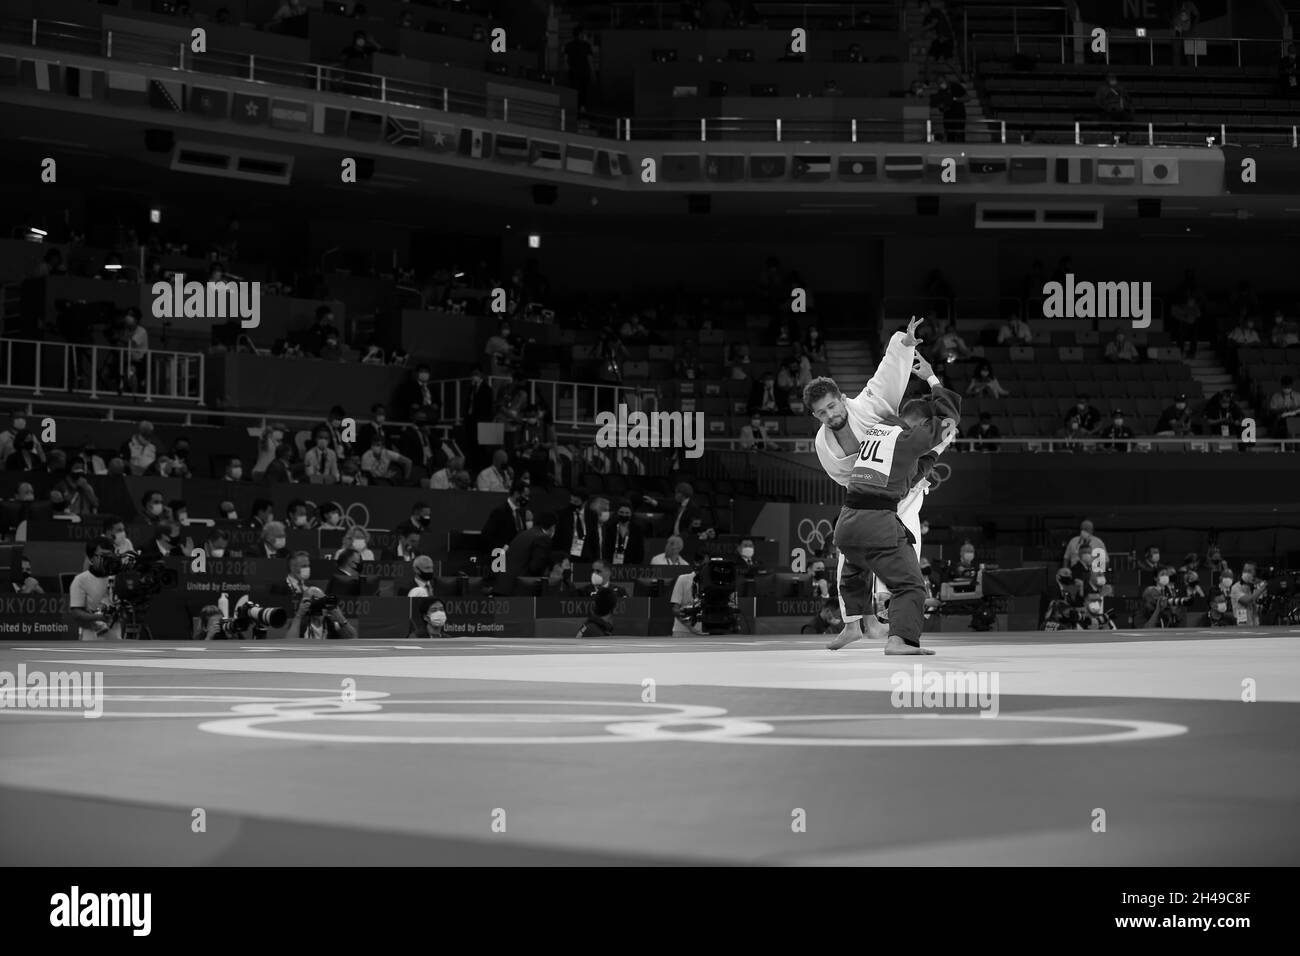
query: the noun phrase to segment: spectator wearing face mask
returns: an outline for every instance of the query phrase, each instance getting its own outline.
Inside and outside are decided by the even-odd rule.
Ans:
[[[546,574],[550,566],[557,518],[547,511],[539,516],[533,526],[517,533],[508,544],[506,554],[506,574],[512,577],[526,576],[531,577],[540,577]]]
[[[1091,581],[1093,574],[1100,570],[1094,558],[1094,552],[1090,546],[1085,546],[1080,550],[1078,560],[1069,568],[1074,579],[1081,589],[1081,593],[1085,593]]]
[[[417,597],[428,598],[433,596],[435,566],[432,558],[426,555],[421,555],[416,557],[412,563],[413,585],[408,592],[408,597]]]
[[[1209,598],[1209,607],[1204,619],[1203,626],[1210,627],[1233,627],[1237,626],[1236,616],[1232,609],[1230,594],[1224,592],[1220,589],[1212,593]]]
[[[1208,401],[1202,413],[1203,426],[1206,434],[1227,437],[1238,432],[1243,418],[1241,410],[1234,400],[1232,389],[1225,389]]]
[[[224,469],[222,480],[228,482],[242,482],[245,474],[242,462],[239,458],[232,458],[228,460]]]
[[[59,491],[65,500],[67,513],[83,517],[98,513],[100,507],[98,498],[86,475],[86,466],[80,458],[74,460],[64,477],[56,483],[53,490]]]
[[[600,560],[592,564],[589,588],[585,590],[586,596],[594,598],[603,591],[613,591],[619,601],[627,596],[625,589],[613,584],[612,568],[607,562]]]
[[[530,495],[529,488],[522,480],[516,480],[513,484],[506,500],[490,512],[481,531],[479,543],[485,555],[489,557],[496,548],[505,548],[521,533],[526,530],[527,510]]]
[[[1055,576],[1056,594],[1050,599],[1044,619],[1043,631],[1074,630],[1078,622],[1078,612],[1082,609],[1083,595],[1080,586],[1069,568],[1060,568]]]
[[[427,502],[419,501],[413,504],[409,517],[400,522],[394,531],[403,536],[413,533],[418,535],[430,530],[432,521],[432,506]]]
[[[1076,629],[1083,630],[1117,630],[1116,626],[1109,614],[1105,609],[1102,595],[1095,593],[1090,593],[1083,603],[1076,617]]]
[[[260,547],[258,556],[266,558],[288,558],[286,529],[284,524],[277,521],[271,521],[262,529]]]
[[[1119,452],[1128,452],[1131,447],[1129,443],[1135,436],[1133,430],[1127,426],[1123,411],[1115,410],[1112,414],[1111,424],[1101,433],[1101,437],[1109,439],[1111,443],[1107,446],[1110,451]]]
[[[511,330],[510,322],[503,320],[499,324],[497,333],[489,338],[484,349],[491,374],[509,375],[520,366],[520,359]]]
[[[452,490],[456,484],[456,475],[464,470],[465,460],[462,456],[455,456],[447,460],[446,466],[436,471],[430,476],[428,485],[431,490]]]
[[[694,502],[692,486],[684,482],[677,485],[675,491],[675,507],[672,512],[671,533],[678,535],[691,534],[697,524],[703,529],[711,528],[711,523],[708,513],[705,509]]]
[[[413,531],[400,535],[396,548],[396,559],[410,565],[420,554],[420,532]]]
[[[354,525],[344,533],[342,546],[335,556],[336,559],[346,556],[350,553],[354,553],[359,556],[360,561],[371,562],[375,560],[375,555],[370,546],[368,532],[359,525]]]
[[[1181,394],[1176,397],[1174,404],[1163,411],[1156,425],[1156,435],[1162,437],[1184,437],[1192,433],[1192,418],[1185,394]]]
[[[362,579],[360,568],[363,558],[363,552],[352,548],[342,550],[336,559],[335,566],[328,587],[328,594],[343,597],[354,597],[360,595]]]
[[[1063,566],[1070,567],[1079,561],[1080,552],[1085,545],[1089,547],[1107,551],[1104,541],[1094,534],[1094,524],[1086,519],[1081,522],[1079,534],[1070,539],[1064,553]]]
[[[441,639],[451,636],[445,633],[445,626],[447,622],[447,614],[444,603],[440,600],[435,599],[426,610],[422,618],[423,629],[416,632],[414,636],[418,638],[435,639]]]
[[[87,568],[74,577],[69,588],[68,615],[79,627],[79,638],[84,641],[105,640],[121,640],[121,626],[110,618],[108,611],[113,599],[112,590],[113,580],[104,562],[114,554],[112,543],[108,539],[101,537],[87,543],[85,550],[87,558]]]
[[[1180,596],[1186,600],[1188,607],[1196,608],[1205,606],[1207,595],[1199,580],[1199,575],[1196,571],[1192,570],[1180,575],[1181,585],[1181,591]]]
[[[189,464],[190,441],[187,437],[181,436],[176,439],[170,453],[160,455],[157,460],[155,466],[156,473],[161,477],[188,479],[193,477]]]
[[[504,449],[497,449],[492,455],[492,464],[481,471],[477,477],[476,484],[477,490],[488,492],[507,492],[512,484],[513,474],[509,466],[509,455]]]
[[[373,437],[369,450],[362,456],[360,466],[361,472],[368,476],[371,484],[386,484],[408,483],[410,479],[413,463],[410,459],[387,447],[383,435],[377,432]]]
[[[775,373],[769,371],[764,374],[760,380],[755,382],[751,389],[749,408],[750,413],[775,414],[784,415],[789,413],[788,400],[788,391],[778,387]]]
[[[301,531],[314,529],[314,525],[307,502],[301,499],[296,499],[290,502],[286,510],[287,523],[290,529]]]
[[[5,470],[10,471],[33,473],[46,471],[46,466],[42,449],[34,434],[24,431],[16,434],[14,438],[14,450],[5,461]]]
[[[630,503],[622,502],[618,506],[612,528],[602,534],[604,544],[600,557],[614,565],[643,565],[645,560],[644,536],[638,522],[634,517]]]
[[[204,550],[209,558],[218,559],[241,557],[242,555],[229,549],[229,536],[222,530],[216,529],[209,536],[204,545]]]
[[[1165,568],[1159,547],[1152,545],[1145,550],[1137,565],[1143,587],[1152,585],[1158,572]]]
[[[11,587],[12,593],[21,594],[43,594],[44,592],[39,582],[32,572],[31,561],[24,556],[13,565],[11,576]]]
[[[248,529],[261,532],[273,519],[274,508],[271,500],[259,498],[254,500],[251,506],[251,516],[247,524]]]
[[[105,535],[112,545],[115,554],[121,554],[135,551],[135,546],[127,536],[125,524],[121,519],[110,516],[105,519],[104,527]]]
[[[557,515],[557,527],[553,542],[555,552],[569,557],[575,560],[581,559],[586,550],[586,540],[592,526],[591,516],[582,495],[571,491],[568,500],[568,506]]]
[[[546,586],[546,593],[552,595],[567,595],[575,593],[575,588],[572,577],[572,561],[566,556],[552,562],[548,568]]]
[[[271,594],[277,597],[289,596],[294,607],[298,605],[309,589],[308,581],[311,577],[311,555],[305,551],[296,551],[286,561],[286,575],[283,581],[273,584],[269,589]]]
[[[1300,392],[1294,388],[1294,379],[1290,376],[1284,376],[1280,381],[1280,389],[1269,398],[1268,410],[1272,420],[1274,438],[1288,438],[1289,430],[1296,431],[1295,426],[1290,425],[1290,420],[1300,418]]]
[[[999,451],[999,445],[992,440],[1001,438],[1001,432],[992,421],[992,416],[990,412],[981,412],[979,424],[965,437],[973,439],[987,439],[991,441],[978,441],[974,444],[973,449],[980,452],[995,452]]]
[[[577,632],[576,638],[594,637],[607,637],[613,634],[615,630],[613,616],[619,602],[619,597],[613,589],[605,589],[598,592],[593,599],[592,612]]]
[[[151,524],[156,524],[170,519],[170,514],[166,511],[165,500],[161,492],[150,490],[143,495],[141,501],[141,509],[145,520]]]
[[[256,480],[260,480],[266,473],[271,464],[276,461],[278,450],[285,441],[285,426],[279,423],[271,423],[264,428],[258,444],[258,456],[252,470],[252,477]]]
[[[1232,585],[1230,592],[1231,603],[1239,626],[1258,626],[1260,622],[1259,618],[1258,599],[1267,591],[1267,586],[1264,582],[1257,580],[1257,569],[1254,562],[1245,562],[1243,566],[1240,579]]]
[[[304,470],[309,482],[316,484],[337,484],[340,479],[338,456],[331,446],[329,431],[318,428],[314,434],[313,445],[304,454]]]
[[[330,501],[320,505],[318,509],[319,529],[336,530],[345,528],[342,506],[338,502]]]
[[[1090,396],[1085,393],[1077,396],[1076,405],[1067,414],[1067,421],[1070,414],[1078,416],[1081,431],[1088,435],[1093,434],[1101,424],[1101,414],[1090,402]]]
[[[174,522],[166,521],[158,525],[155,530],[153,547],[155,551],[165,557],[179,557],[189,553],[182,550],[180,540],[182,532],[180,526]]]
[[[677,535],[673,535],[666,538],[664,551],[652,557],[650,564],[656,566],[684,566],[689,563],[681,555],[684,544],[683,539]]]
[[[736,551],[738,559],[736,563],[738,575],[748,580],[753,580],[766,570],[762,564],[755,556],[755,548],[753,539],[746,538],[739,543]]]
[[[1055,432],[1054,436],[1056,451],[1073,453],[1079,449],[1083,442],[1088,437],[1081,425],[1081,418],[1072,408],[1067,414],[1063,426]]]
[[[1160,568],[1156,575],[1155,583],[1143,591],[1142,600],[1142,609],[1139,613],[1139,619],[1143,621],[1142,627],[1174,628],[1184,626],[1186,622],[1186,600],[1179,595],[1171,582],[1171,576],[1167,568]]]
[[[966,390],[968,396],[999,398],[1009,396],[1009,391],[1002,386],[994,374],[991,364],[987,360],[981,359],[977,364],[972,378]]]
[[[369,486],[371,482],[369,475],[362,470],[360,459],[355,457],[349,457],[340,461],[340,486]]]
[[[371,421],[361,424],[358,435],[358,445],[362,448],[372,448],[376,435],[381,436],[385,445],[390,446],[395,446],[400,433],[389,426],[386,406],[381,403],[376,403],[371,408]]]

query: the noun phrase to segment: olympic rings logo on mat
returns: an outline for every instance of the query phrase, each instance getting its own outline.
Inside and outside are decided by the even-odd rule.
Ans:
[[[797,527],[796,536],[806,549],[813,550],[820,549],[833,534],[834,528],[832,522],[828,519],[822,519],[815,521],[809,518],[803,518]]]

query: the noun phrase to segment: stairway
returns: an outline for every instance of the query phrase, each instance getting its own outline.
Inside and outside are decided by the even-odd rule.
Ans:
[[[908,59],[910,67],[905,78],[909,86],[913,79],[920,78],[926,80],[928,85],[936,84],[939,78],[950,71],[941,66],[932,64],[930,76],[925,75],[929,46],[928,41],[920,39],[923,18],[917,5],[909,2],[904,5],[901,18],[901,28],[909,38]],[[988,122],[978,94],[970,77],[961,73],[960,66],[962,50],[954,49],[957,76],[967,90],[966,106],[967,118],[965,142],[970,143],[992,143],[1000,140],[1000,132],[995,135],[993,124]],[[938,136],[942,130],[942,120],[939,113],[931,111],[932,126]],[[950,19],[955,15],[949,11]]]
[[[843,393],[847,396],[856,396],[866,385],[874,373],[878,360],[875,347],[865,340],[841,340],[828,338],[826,349],[830,375]]]
[[[1203,400],[1207,400],[1226,388],[1236,388],[1237,384],[1233,375],[1225,368],[1210,342],[1206,341],[1198,341],[1196,358],[1182,358],[1183,363],[1189,367],[1193,378],[1203,391]],[[1238,404],[1247,417],[1253,414],[1253,409],[1247,407],[1245,396],[1238,396]],[[1190,396],[1194,403],[1198,396]]]

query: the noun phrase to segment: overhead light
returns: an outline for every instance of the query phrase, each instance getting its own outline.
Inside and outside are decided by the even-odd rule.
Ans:
[[[149,221],[153,224],[157,224],[161,222],[161,209],[158,207],[151,207],[149,213]]]
[[[1145,38],[1147,34],[1146,28],[1142,27],[1137,27],[1135,31],[1135,36],[1138,38]]]
[[[465,276],[465,272],[457,272],[453,274],[453,278],[459,279]]]
[[[33,234],[42,238],[46,237],[48,235],[47,231],[34,226],[29,228],[29,233]]]
[[[107,271],[118,271],[122,269],[122,266],[119,264],[105,264],[104,269]]]
[[[532,249],[540,248],[541,242],[541,238],[539,234],[529,234],[528,239],[528,247]]]

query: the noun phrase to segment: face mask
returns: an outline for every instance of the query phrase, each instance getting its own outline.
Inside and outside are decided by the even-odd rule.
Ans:
[[[376,415],[374,420],[376,424],[382,425],[386,420],[386,416],[382,414]]]
[[[1253,581],[1255,576],[1253,572],[1243,572],[1242,577],[1242,582],[1249,583]]]
[[[114,532],[113,538],[115,542],[120,542],[125,541],[126,537],[125,530],[121,531]]]
[[[426,384],[429,381],[430,377],[428,373],[421,372],[417,377],[419,382],[422,384]],[[474,383],[477,384],[477,381]]]
[[[272,434],[272,440],[276,443],[282,443],[284,439],[283,433],[277,432]]]
[[[108,572],[104,566],[104,559],[98,556],[91,559],[89,569],[93,575],[99,578],[104,578],[109,576]]]
[[[187,512],[179,512],[176,516],[176,520],[182,524],[182,525],[188,522],[188,516]]]
[[[243,472],[242,468],[234,468],[230,470],[230,477],[235,480],[239,480],[242,478]]]
[[[1158,585],[1162,587],[1169,585],[1169,577],[1165,575],[1161,575],[1157,580]]]
[[[1125,419],[1119,418],[1115,418],[1114,423],[1115,427],[1122,427]]]
[[[222,558],[225,553],[225,549],[221,548],[214,548],[209,551],[212,558]]]
[[[600,523],[607,523],[610,516],[608,512],[600,512],[598,515],[598,519]]]
[[[17,432],[25,430],[27,423],[25,419],[13,419],[13,430]]]
[[[750,547],[743,547],[740,552],[742,557],[748,559],[753,557],[754,553],[754,548]]]
[[[1106,583],[1106,579],[1105,575],[1100,575],[1100,574],[1096,576],[1096,583],[1100,586],[1104,586]]]
[[[447,615],[445,611],[433,611],[428,616],[429,623],[438,627],[445,625],[447,619]]]
[[[308,523],[308,518],[304,515],[297,515],[294,519],[295,526],[300,527],[305,527]]]
[[[1095,614],[1100,614],[1102,609],[1100,604],[1093,603],[1088,605],[1088,609],[1090,613]]]
[[[316,444],[318,448],[323,449],[327,449],[329,442],[327,438],[322,438],[317,440]]]
[[[813,573],[814,578],[818,580],[824,579],[825,575],[825,570],[818,570]]]
[[[1225,590],[1230,590],[1233,583],[1232,579],[1228,578],[1221,579],[1221,587]]]
[[[630,522],[631,518],[631,514],[619,514],[618,519],[619,523],[626,523]]]
[[[153,503],[149,505],[148,510],[149,514],[156,516],[162,513],[163,507],[161,504]]]
[[[275,550],[281,550],[285,548],[287,543],[287,539],[281,537],[273,540],[272,545]]]
[[[302,580],[306,580],[310,578],[310,567],[302,567],[297,571],[298,577]]]
[[[355,551],[360,552],[364,551],[366,548],[366,543],[364,539],[354,538],[352,541],[352,547]]]
[[[324,520],[324,524],[332,527],[338,525],[338,516],[334,514],[328,514]]]
[[[603,585],[604,581],[603,577],[598,572],[593,572],[590,579],[593,586],[597,586],[598,587]]]
[[[962,563],[966,564],[970,564],[974,562],[974,553],[963,552],[961,555],[961,559]]]
[[[532,529],[535,523],[531,520],[526,520],[525,525],[526,529]]]

